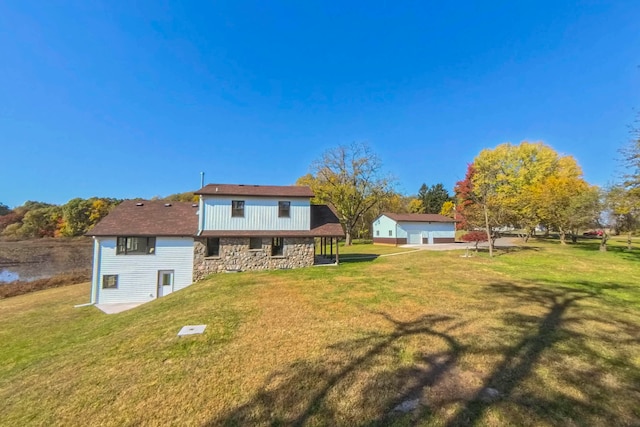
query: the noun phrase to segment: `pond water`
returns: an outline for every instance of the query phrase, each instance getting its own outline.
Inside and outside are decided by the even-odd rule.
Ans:
[[[86,270],[91,268],[92,242],[88,239],[75,239],[71,240],[57,239],[39,239],[35,240],[11,242],[0,241],[0,285],[18,280],[23,281],[30,281],[48,278],[73,271]]]
[[[20,280],[20,277],[18,273],[6,269],[2,269],[1,271],[0,269],[0,284],[3,283],[11,282],[13,281]]]

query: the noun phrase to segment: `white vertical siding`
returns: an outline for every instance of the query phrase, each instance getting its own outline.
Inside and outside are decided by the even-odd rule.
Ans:
[[[157,298],[158,270],[175,270],[173,292],[192,284],[193,262],[193,238],[167,237],[157,237],[155,253],[150,255],[116,255],[116,237],[112,238],[98,238],[99,249],[93,253],[98,255],[100,260],[99,264],[94,261],[94,272],[97,264],[99,270],[93,274],[97,276],[97,283],[93,283],[97,288],[97,303],[145,302]],[[118,289],[102,289],[102,275],[118,274]]]
[[[431,236],[433,238],[455,238],[455,228],[453,223],[442,223],[410,222],[400,222],[398,228],[398,235],[401,229],[405,236],[409,234],[420,233],[423,238],[428,238]]]
[[[267,198],[239,196],[235,197],[212,197],[204,196],[204,230],[310,230],[310,199],[298,198]],[[231,200],[244,200],[245,204],[244,211],[244,217],[231,217]],[[278,201],[290,201],[290,218],[278,218]]]
[[[373,228],[373,238],[387,238],[406,237],[406,235],[400,235],[396,236],[396,222],[390,218],[382,214],[378,219],[374,221]],[[401,230],[397,230],[399,234]],[[379,234],[376,232],[379,231]],[[391,234],[388,232],[391,231]]]

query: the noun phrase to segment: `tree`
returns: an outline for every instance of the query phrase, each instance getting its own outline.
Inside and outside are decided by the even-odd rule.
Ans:
[[[456,203],[454,211],[454,216],[458,222],[459,229],[468,230],[470,229],[470,222],[467,218],[468,214],[465,209],[473,205],[471,191],[472,187],[471,178],[474,172],[473,163],[468,163],[464,180],[457,181],[454,187],[454,196],[456,200]]]
[[[408,207],[409,213],[424,213],[424,206],[421,200],[416,198],[410,200]]]
[[[468,218],[469,212],[478,214],[474,207],[480,211],[489,243],[490,256],[493,254],[493,240],[496,235],[494,231],[496,227],[512,226],[526,229],[525,240],[542,221],[540,213],[547,201],[539,197],[547,194],[541,190],[537,192],[532,191],[535,187],[544,188],[543,183],[555,174],[565,174],[574,178],[574,184],[578,186],[580,172],[576,162],[569,156],[561,158],[552,148],[542,143],[530,143],[525,141],[516,146],[509,143],[502,144],[493,149],[483,149],[468,169],[466,179],[456,184],[456,193],[461,202],[459,210],[465,213]],[[569,171],[574,171],[573,176]]]
[[[590,185],[582,179],[582,171],[573,157],[567,156],[558,160],[556,169],[541,180],[531,185],[528,194],[529,203],[533,206],[532,214],[539,222],[543,222],[557,230],[560,236],[560,242],[566,245],[566,236],[570,233],[575,243],[580,229],[593,225],[596,219],[600,214],[599,189]]]
[[[627,250],[632,250],[632,234],[637,229],[640,224],[640,206],[633,193],[627,190],[624,185],[619,184],[609,188],[606,194],[606,205],[610,212],[614,225],[616,234],[623,232],[627,232]]]
[[[38,237],[54,237],[57,227],[59,219],[62,217],[62,212],[60,206],[50,206],[48,207],[33,209],[26,213],[22,221],[22,225],[18,232],[21,237]]]
[[[455,205],[453,201],[449,200],[444,203],[439,214],[445,216],[450,217],[454,217],[455,209]]]
[[[92,201],[79,198],[75,198],[70,200],[64,205],[62,206],[64,227],[61,231],[61,234],[66,237],[78,236],[84,234],[91,225],[91,218]]]
[[[3,216],[9,214],[11,211],[11,209],[6,205],[0,202],[0,216]]]
[[[354,143],[347,145],[341,145],[324,153],[321,158],[312,163],[311,167],[312,175],[300,178],[297,183],[309,185],[316,195],[316,201],[333,205],[335,208],[346,235],[346,245],[351,245],[356,226],[363,216],[392,192],[391,178],[382,175],[382,162],[366,143]]]
[[[433,214],[437,214],[441,211],[443,204],[451,199],[451,198],[448,192],[444,187],[442,183],[433,185],[427,189],[426,184],[422,184],[418,194],[418,197],[422,202],[424,209],[424,213]]]
[[[487,240],[487,234],[481,231],[471,231],[461,236],[461,239],[466,242],[474,242],[475,244],[475,252],[478,252],[478,244],[481,242],[486,242]]]

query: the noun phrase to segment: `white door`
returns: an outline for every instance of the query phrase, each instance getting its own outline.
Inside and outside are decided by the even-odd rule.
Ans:
[[[174,276],[174,270],[159,270],[158,273],[158,288],[157,297],[159,298],[166,295],[170,294],[173,290]]]
[[[421,238],[421,233],[419,232],[410,232],[409,235],[408,243],[411,244],[420,244],[422,243]]]

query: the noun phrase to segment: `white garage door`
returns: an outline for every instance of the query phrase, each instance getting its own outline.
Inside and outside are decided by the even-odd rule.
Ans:
[[[408,233],[408,243],[411,244],[421,244],[421,233],[419,232]]]

